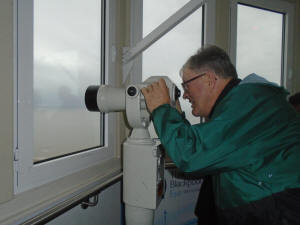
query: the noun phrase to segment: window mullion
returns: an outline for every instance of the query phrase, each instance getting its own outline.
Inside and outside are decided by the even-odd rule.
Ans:
[[[215,36],[216,13],[216,0],[208,0],[210,1],[206,1],[206,3],[204,7],[204,33],[203,31],[204,36],[203,43],[206,44],[215,44],[216,37]]]
[[[18,148],[20,156],[18,162],[18,166],[15,166],[15,173],[23,174],[21,176],[17,176],[18,180],[15,184],[15,191],[18,191],[19,187],[16,185],[22,183],[21,179],[25,173],[26,175],[32,166],[33,150],[33,0],[23,0],[18,2],[18,19],[17,24],[18,28],[17,39],[18,52],[17,57],[17,81],[18,93],[17,100],[18,110],[17,114],[18,128]]]
[[[230,21],[231,19],[230,28],[230,48],[229,53],[231,60],[234,65],[236,65],[236,59],[237,41],[237,2],[236,0],[232,0],[230,4]]]
[[[291,7],[289,7],[289,13],[286,13],[284,17],[284,22],[283,26],[284,34],[284,38],[283,38],[285,42],[283,45],[284,50],[283,53],[283,58],[284,56],[283,63],[283,69],[284,69],[283,73],[284,75],[282,84],[289,90],[293,89],[292,88],[293,70],[293,61],[294,49],[293,51],[294,35],[293,31],[294,25],[293,19],[294,17],[294,9]]]

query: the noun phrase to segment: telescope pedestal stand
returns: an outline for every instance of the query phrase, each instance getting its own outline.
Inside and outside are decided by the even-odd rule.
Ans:
[[[125,203],[125,211],[126,225],[152,225],[154,220],[154,211],[158,203],[159,196],[157,190],[157,176],[158,158],[156,153],[157,147],[155,141],[150,138],[150,135],[148,130],[144,128],[134,128],[131,134],[123,144],[123,199]]]

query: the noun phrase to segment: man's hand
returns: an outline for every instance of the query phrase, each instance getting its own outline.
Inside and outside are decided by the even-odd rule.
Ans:
[[[176,102],[176,108],[179,113],[182,113],[182,111],[179,99],[177,99]]]
[[[170,104],[170,99],[168,87],[167,87],[164,79],[161,79],[157,82],[155,82],[146,87],[141,89],[141,91],[145,98],[147,107],[150,113],[152,113],[154,109],[155,109],[161,105],[166,104]]]

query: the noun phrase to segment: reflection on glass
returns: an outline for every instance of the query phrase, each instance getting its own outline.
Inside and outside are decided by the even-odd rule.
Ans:
[[[143,80],[147,79],[149,76],[160,75],[168,76],[180,89],[182,81],[179,72],[182,66],[192,54],[196,53],[197,49],[201,48],[202,38],[202,8],[200,8],[170,31],[143,53]],[[158,3],[157,1],[151,1],[151,7],[149,3],[147,8],[144,6],[144,20],[143,27],[147,30],[147,26],[152,26],[152,19],[159,18],[160,14],[165,15],[169,15],[181,7],[185,1],[174,1],[169,0],[165,7],[160,6],[161,2],[160,0],[159,3],[160,7],[157,7]],[[187,118],[191,123],[199,123],[199,117],[194,117],[191,113],[191,107],[189,102],[181,98],[180,100],[183,111],[185,111]],[[153,14],[155,8],[159,10],[159,14],[155,9],[155,14]],[[181,89],[182,95],[184,91]]]
[[[100,140],[100,117],[99,113],[91,113],[86,110],[84,102],[84,93],[89,84],[100,84],[101,40],[101,1],[97,0],[35,0],[34,3],[34,162],[66,154],[101,145]]]
[[[256,73],[275,83],[281,84],[282,60],[283,15],[283,14],[252,7],[238,4],[237,31],[237,58],[236,62],[238,73],[240,78],[243,78],[251,73]]]

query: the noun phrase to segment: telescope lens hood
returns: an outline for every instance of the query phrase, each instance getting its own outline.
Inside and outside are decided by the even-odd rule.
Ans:
[[[88,87],[85,93],[85,104],[88,110],[91,111],[98,112],[100,111],[97,104],[97,94],[100,86],[98,85],[93,85]]]

